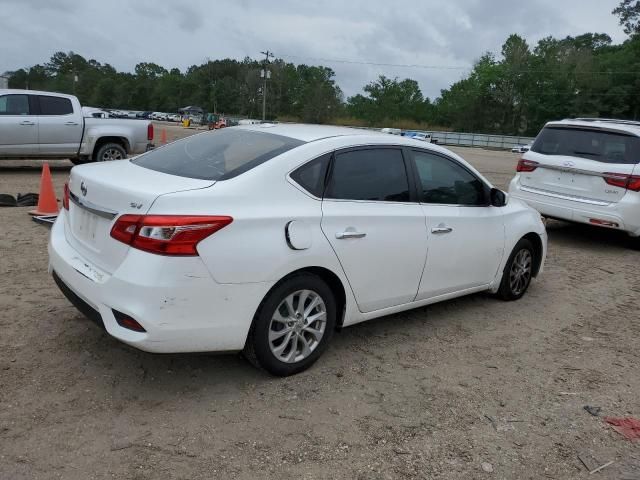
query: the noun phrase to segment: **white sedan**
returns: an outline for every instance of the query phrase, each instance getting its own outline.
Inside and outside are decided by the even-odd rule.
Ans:
[[[121,341],[148,352],[244,351],[246,358],[275,375],[290,375],[308,368],[326,348],[335,331],[360,322],[476,292],[489,291],[509,301],[521,298],[545,262],[547,237],[539,214],[522,202],[506,197],[464,160],[444,148],[397,136],[336,127],[261,124],[230,128],[189,137],[132,159],[73,167],[65,193],[64,208],[53,227],[49,244],[50,270],[61,290],[80,310]]]

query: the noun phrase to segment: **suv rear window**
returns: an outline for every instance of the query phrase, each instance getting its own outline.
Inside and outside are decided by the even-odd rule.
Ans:
[[[611,164],[636,164],[640,162],[640,137],[607,131],[583,128],[549,127],[545,127],[538,136],[531,150],[534,152],[546,155],[557,155],[578,157]]]
[[[195,135],[169,144],[130,161],[135,164],[152,170],[184,177],[207,180],[225,180],[239,175],[267,161],[304,143],[297,139],[268,133],[232,128]]]

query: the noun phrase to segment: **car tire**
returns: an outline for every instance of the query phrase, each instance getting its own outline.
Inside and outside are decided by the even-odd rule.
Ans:
[[[126,159],[127,155],[126,151],[122,145],[115,143],[106,143],[94,152],[93,160],[97,162],[102,161],[106,161]]]
[[[309,368],[322,354],[327,347],[335,330],[336,320],[336,302],[333,292],[321,278],[306,272],[289,277],[275,286],[267,295],[256,312],[246,343],[243,354],[252,364],[276,376],[287,376],[296,374]]]
[[[532,280],[536,257],[533,245],[529,240],[523,238],[515,246],[505,266],[500,287],[497,293],[498,297],[506,301],[514,301],[522,298],[528,289]]]

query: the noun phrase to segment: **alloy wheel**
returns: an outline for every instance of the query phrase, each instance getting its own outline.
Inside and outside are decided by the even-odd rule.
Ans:
[[[120,160],[124,158],[121,152],[117,149],[113,148],[108,148],[110,149],[105,150],[102,156],[101,160],[104,161]]]
[[[268,332],[270,349],[273,355],[279,360],[286,363],[294,363],[299,362],[310,356],[313,351],[317,348],[324,336],[327,318],[327,312],[325,303],[320,295],[311,290],[300,290],[288,295],[277,307],[271,319]]]
[[[517,296],[523,293],[527,287],[531,279],[532,273],[532,263],[533,258],[531,252],[527,249],[521,249],[516,255],[512,263],[509,275],[509,284],[513,295]]]

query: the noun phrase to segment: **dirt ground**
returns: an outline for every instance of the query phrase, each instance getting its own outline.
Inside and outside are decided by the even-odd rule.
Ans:
[[[352,327],[335,336],[328,351],[311,370],[289,379],[274,378],[254,369],[238,355],[151,355],[124,346],[81,316],[59,291],[47,272],[47,228],[34,223],[23,208],[0,209],[0,479],[285,479],[400,479],[576,479],[589,477],[588,469],[615,462],[589,478],[640,479],[640,449],[583,409],[585,405],[601,407],[603,415],[640,417],[639,348],[640,252],[631,250],[625,235],[556,222],[549,224],[549,255],[544,273],[521,301],[506,304],[483,293]],[[513,175],[517,155],[469,149],[456,149],[502,188]],[[12,162],[0,167],[0,193],[38,191],[39,170],[33,162]],[[51,161],[56,189],[61,192],[70,163]],[[168,139],[186,133],[170,127]]]

